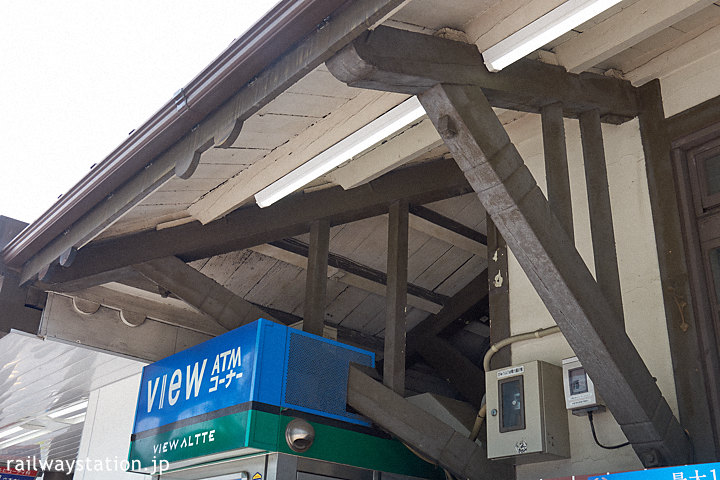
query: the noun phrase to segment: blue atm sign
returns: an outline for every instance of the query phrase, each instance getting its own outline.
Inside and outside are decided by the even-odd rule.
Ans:
[[[28,480],[35,479],[38,473],[37,471],[31,470],[18,470],[4,467],[0,467],[0,480]]]
[[[252,396],[253,377],[256,360],[255,355],[260,334],[273,333],[270,322],[262,320],[245,326],[145,367],[143,371],[134,427],[134,433],[140,432],[250,401]],[[266,328],[259,328],[264,323]]]
[[[594,476],[590,476],[587,480],[719,480],[720,476],[720,463],[712,463],[710,464],[705,464],[660,468],[633,472],[629,472]]]

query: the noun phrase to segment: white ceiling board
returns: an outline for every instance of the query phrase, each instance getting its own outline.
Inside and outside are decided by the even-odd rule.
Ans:
[[[78,347],[50,341],[44,341],[37,337],[19,333],[10,333],[0,340],[0,429],[11,424],[40,416],[51,410],[87,397],[92,390],[139,372],[143,364],[138,362]],[[0,458],[9,455],[38,455],[52,453],[52,458],[73,459],[77,455],[82,427],[80,423],[22,443],[0,450]]]
[[[414,252],[409,254],[408,265],[408,281],[412,283],[416,283],[419,277],[452,248],[452,245],[446,243],[438,239],[428,237],[424,243]],[[421,235],[425,235],[411,231],[410,236]]]
[[[240,173],[249,167],[245,165],[213,164],[200,163],[197,168],[193,176],[198,179],[205,180],[214,179],[218,185],[224,182],[228,179]]]
[[[487,268],[487,259],[474,255],[469,259],[435,289],[436,292],[451,297],[458,293],[463,288],[474,278]]]
[[[310,122],[314,119],[323,118],[333,111],[339,108],[349,100],[346,96],[339,97],[335,97],[327,95],[316,95],[300,93],[285,92],[258,112],[259,115],[274,114],[289,116],[294,116],[303,118],[307,117],[311,117]]]
[[[490,7],[500,0],[455,0],[451,2],[444,1],[440,4],[435,0],[414,0],[393,16],[392,20],[413,25],[419,25],[428,29],[437,30],[444,27],[448,27],[462,31],[469,20],[484,13]]]
[[[278,260],[255,252],[250,252],[250,254],[227,281],[223,285],[238,295],[245,297],[274,265],[278,264]],[[237,255],[241,252],[233,252]]]
[[[268,113],[262,114],[259,113],[246,120],[243,124],[241,131],[232,147],[272,150],[283,144],[316,122],[317,118],[299,115]],[[323,98],[317,97],[320,101]]]
[[[225,181],[221,178],[201,178],[194,176],[189,179],[181,179],[177,177],[170,180],[164,185],[162,190],[173,191],[181,191],[179,190],[194,191],[204,193],[216,187],[220,182]]]
[[[486,213],[480,201],[475,193],[470,193],[465,195],[451,198],[427,204],[424,206],[440,214],[479,232],[485,233]]]
[[[162,189],[155,192],[144,200],[139,206],[160,205],[181,205],[186,206],[198,199],[203,193],[196,190],[176,190]]]
[[[373,294],[368,294],[340,323],[341,326],[366,333],[372,331],[378,331],[378,329],[369,324],[380,314],[384,315],[386,302],[384,297]]]
[[[246,166],[254,163],[270,153],[271,149],[235,147],[227,148],[212,148],[205,152],[201,157],[201,163],[210,164],[217,164],[240,165]]]
[[[451,246],[442,256],[437,259],[412,281],[419,286],[427,289],[433,291],[470,259],[473,255],[457,247]],[[468,282],[473,278],[471,277]]]
[[[580,35],[555,47],[554,52],[560,65],[564,66],[569,72],[580,73],[598,64],[704,8],[709,4],[709,0],[675,0],[671,2],[652,0],[640,0],[633,2],[627,0],[598,16],[584,29]]]
[[[343,284],[344,288],[341,291],[326,308],[325,318],[334,325],[336,325],[343,321],[355,308],[371,294],[356,287],[348,286]]]
[[[468,21],[464,28],[469,40],[477,45],[480,51],[485,50],[521,29],[563,3],[565,0],[504,0],[491,3],[481,15],[476,16],[469,12]]]
[[[642,84],[655,75],[665,76],[671,66],[668,62],[665,68],[660,68],[651,75],[646,74],[642,80],[635,70],[654,72],[646,67],[657,62],[666,53],[684,45],[720,24],[720,7],[713,5],[658,33],[611,58],[599,65],[603,69],[613,68],[624,73],[629,80],[636,84]]]
[[[363,91],[358,96],[346,102],[342,108],[333,111],[277,149],[247,169],[204,197],[190,208],[190,213],[201,222],[206,223],[224,215],[250,200],[256,193],[362,127],[406,99],[406,95],[393,94],[370,91]],[[243,145],[239,138],[235,145]]]

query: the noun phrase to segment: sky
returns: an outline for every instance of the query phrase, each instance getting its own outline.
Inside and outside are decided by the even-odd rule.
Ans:
[[[0,0],[0,214],[30,223],[37,218],[111,152],[167,102],[228,46],[278,1],[273,0]]]

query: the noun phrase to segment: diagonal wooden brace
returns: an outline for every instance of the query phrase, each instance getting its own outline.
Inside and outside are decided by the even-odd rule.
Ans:
[[[480,88],[467,86],[437,85],[418,96],[433,123],[437,126],[445,126],[441,134],[449,149],[548,309],[596,385],[642,462],[647,466],[663,464],[683,464],[690,459],[690,446],[687,438],[639,354],[616,318],[618,313],[610,305],[562,226],[549,207],[548,203]]]
[[[374,380],[355,365],[351,365],[348,376],[347,403],[356,410],[421,454],[433,460],[459,478],[474,480],[513,478],[512,467],[509,463],[488,460],[486,450],[437,418],[411,403],[385,386]]]

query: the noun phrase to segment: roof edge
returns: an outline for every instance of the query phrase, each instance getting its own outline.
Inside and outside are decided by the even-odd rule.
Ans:
[[[8,243],[0,252],[0,259],[5,265],[17,269],[52,240],[64,232],[95,205],[132,177],[156,157],[179,140],[197,123],[217,108],[283,53],[313,30],[322,20],[344,4],[347,0],[282,0],[249,29],[238,38],[149,119],[45,212]],[[177,108],[178,99],[188,108]]]

